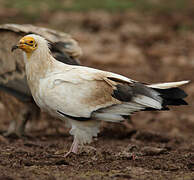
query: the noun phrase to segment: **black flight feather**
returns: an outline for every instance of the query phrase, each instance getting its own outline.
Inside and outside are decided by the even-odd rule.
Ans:
[[[90,116],[89,118],[83,117],[77,117],[68,115],[58,110],[56,111],[63,116],[74,120],[81,121],[86,121],[91,120]]]
[[[117,99],[123,102],[130,102],[135,96],[139,95],[143,95],[151,98],[157,101],[159,101],[159,96],[161,97],[163,101],[162,106],[163,106],[161,110],[169,110],[168,105],[178,106],[181,105],[187,105],[187,102],[184,100],[183,99],[187,97],[187,95],[182,89],[178,88],[160,89],[148,87],[143,84],[136,82],[135,82],[131,84],[124,83],[126,84],[120,84],[116,85],[116,89],[113,92],[112,96]],[[159,110],[149,107],[145,109],[143,110],[146,111]],[[159,94],[155,93],[158,92]]]

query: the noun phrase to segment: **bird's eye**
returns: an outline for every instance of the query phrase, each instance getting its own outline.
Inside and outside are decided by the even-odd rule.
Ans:
[[[32,41],[28,42],[31,44],[34,42]]]

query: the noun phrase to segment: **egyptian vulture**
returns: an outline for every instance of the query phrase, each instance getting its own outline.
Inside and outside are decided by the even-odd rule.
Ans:
[[[65,121],[71,128],[70,133],[74,138],[72,145],[69,151],[65,156],[72,152],[77,153],[79,145],[82,145],[91,142],[93,137],[96,137],[99,132],[99,127],[100,121],[122,122],[130,115],[134,112],[148,110],[168,110],[170,105],[187,105],[186,101],[182,100],[188,95],[178,87],[187,83],[190,81],[184,81],[167,83],[149,84],[144,84],[117,74],[109,72],[86,67],[64,64],[58,61],[51,55],[48,42],[41,36],[31,34],[21,38],[17,45],[13,46],[11,50],[19,49],[23,50],[24,54],[26,72],[28,84],[30,88],[33,97],[38,106],[55,117],[58,117]]]
[[[0,99],[6,108],[12,120],[8,129],[7,134],[8,135],[13,133],[21,136],[24,132],[26,122],[30,119],[38,119],[40,114],[40,110],[34,102],[26,80],[25,69],[22,53],[18,52],[14,54],[10,54],[10,46],[17,42],[20,38],[27,34],[31,33],[38,34],[42,36],[47,39],[51,46],[51,53],[56,59],[65,63],[72,64],[79,64],[78,58],[82,55],[82,51],[78,44],[70,35],[60,32],[52,30],[47,28],[43,28],[31,25],[3,24],[5,25],[0,25],[0,32],[1,36],[0,41],[0,64],[1,62],[0,71]]]

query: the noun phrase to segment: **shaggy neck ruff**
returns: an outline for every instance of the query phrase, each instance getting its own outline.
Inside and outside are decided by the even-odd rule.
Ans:
[[[36,41],[38,45],[37,49],[33,51],[30,55],[24,52],[24,57],[26,72],[28,83],[32,91],[33,91],[34,88],[38,88],[39,82],[40,79],[45,77],[46,73],[52,69],[53,63],[55,60],[51,55],[51,51],[50,53],[48,42],[43,38],[39,36],[33,35],[28,35],[33,37]]]

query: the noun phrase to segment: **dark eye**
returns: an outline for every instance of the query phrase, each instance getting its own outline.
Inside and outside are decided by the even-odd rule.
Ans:
[[[34,42],[32,41],[28,42],[31,44]]]

